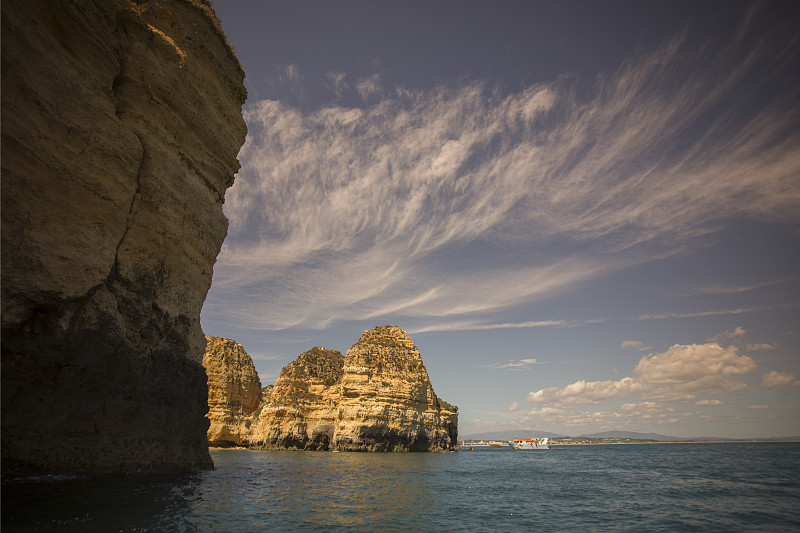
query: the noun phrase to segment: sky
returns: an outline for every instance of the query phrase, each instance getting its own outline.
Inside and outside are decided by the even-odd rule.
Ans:
[[[223,206],[230,223],[201,317],[205,334],[235,339],[252,356],[263,385],[274,383],[282,368],[313,345],[346,352],[368,328],[392,323],[407,331],[419,349],[437,395],[459,407],[459,435],[506,430],[525,436],[540,431],[577,435],[617,429],[679,436],[756,437],[800,436],[800,7],[791,2],[491,1],[214,1],[214,7],[246,73],[247,100],[242,112],[250,131],[239,155],[241,168]]]

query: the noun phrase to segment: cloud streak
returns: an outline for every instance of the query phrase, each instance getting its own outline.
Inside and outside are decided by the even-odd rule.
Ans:
[[[691,318],[726,315],[735,315],[767,311],[784,310],[800,307],[799,303],[782,303],[777,304],[758,306],[741,307],[726,309],[718,309],[702,311],[682,312],[671,312],[656,314],[639,315],[633,319],[637,320],[653,320],[675,318]]]
[[[486,83],[474,82],[422,91],[383,87],[377,75],[348,84],[344,73],[329,73],[327,82],[338,95],[352,86],[365,98],[361,107],[330,106],[306,111],[278,101],[264,100],[248,104],[244,113],[250,132],[240,155],[242,169],[225,202],[231,229],[215,267],[214,282],[205,311],[220,319],[263,329],[321,328],[335,321],[398,314],[425,318],[433,327],[445,322],[481,327],[509,327],[473,318],[512,306],[545,299],[603,275],[679,249],[688,240],[714,232],[734,217],[796,221],[800,208],[800,137],[793,95],[778,95],[762,106],[749,101],[746,88],[785,69],[788,58],[763,44],[745,49],[739,42],[697,54],[678,36],[658,49],[629,59],[616,72],[599,77],[591,93],[583,95],[575,78],[566,77],[506,94]],[[291,66],[280,73],[287,82],[303,83],[303,75]]]
[[[517,370],[525,370],[535,365],[545,364],[545,363],[534,358],[525,358],[527,359],[514,360],[510,360],[506,363],[489,365],[488,368],[498,369]]]
[[[700,294],[736,294],[753,291],[767,287],[797,282],[799,278],[796,276],[774,280],[770,280],[747,284],[729,284],[727,285],[717,284],[702,286],[678,294],[682,296],[690,296]]]

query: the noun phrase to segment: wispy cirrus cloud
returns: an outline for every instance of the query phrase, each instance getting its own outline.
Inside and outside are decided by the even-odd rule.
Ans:
[[[534,358],[526,358],[518,360],[510,360],[506,363],[500,363],[489,365],[488,364],[488,368],[498,369],[517,370],[524,370],[529,368],[535,365],[540,365],[545,363]]]
[[[735,315],[767,311],[791,309],[800,307],[800,303],[789,302],[785,303],[757,306],[750,306],[733,308],[683,312],[670,312],[655,314],[647,314],[634,317],[635,320],[652,320],[672,318],[691,318],[726,315]]]
[[[788,67],[789,49],[776,49],[764,40],[754,48],[735,41],[721,47],[690,51],[679,35],[656,50],[630,58],[617,71],[599,77],[591,93],[582,94],[575,79],[567,76],[507,94],[485,82],[469,82],[423,91],[384,87],[377,75],[349,82],[343,73],[330,72],[326,82],[334,95],[355,90],[364,98],[362,107],[328,106],[308,111],[269,99],[247,104],[244,115],[250,132],[240,155],[242,169],[225,202],[231,230],[215,267],[214,283],[204,310],[220,319],[265,329],[320,328],[338,320],[400,314],[427,318],[434,329],[439,322],[470,324],[476,329],[494,326],[473,316],[546,298],[603,275],[679,249],[687,240],[714,232],[735,216],[796,222],[800,208],[800,137],[795,94],[778,94],[764,104],[749,100],[748,89]],[[301,85],[306,81],[294,66],[280,71],[282,82]]]
[[[679,293],[679,295],[686,296],[690,296],[700,294],[736,294],[748,292],[774,286],[797,282],[799,277],[793,276],[778,279],[768,280],[752,283],[728,284],[714,284],[701,286]]]
[[[549,327],[560,328],[564,328],[575,327],[587,324],[602,322],[605,319],[574,320],[556,319],[520,322],[500,322],[496,323],[477,320],[455,321],[438,321],[432,324],[417,327],[409,329],[409,333],[413,333],[453,331],[481,331],[503,329],[521,329]]]

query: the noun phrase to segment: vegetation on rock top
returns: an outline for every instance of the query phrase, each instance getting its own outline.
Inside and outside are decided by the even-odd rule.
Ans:
[[[320,379],[327,385],[331,385],[339,381],[343,374],[344,358],[339,351],[327,349],[315,346],[303,353],[294,361],[282,369],[280,377],[305,378],[303,377]]]

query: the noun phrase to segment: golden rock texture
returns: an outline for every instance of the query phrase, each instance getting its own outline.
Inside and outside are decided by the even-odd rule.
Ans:
[[[207,345],[203,361],[208,377],[208,398],[210,426],[207,433],[209,444],[213,446],[227,446],[239,442],[247,436],[248,429],[245,425],[247,419],[259,405],[261,401],[261,384],[253,362],[242,346],[232,340],[206,336]]]
[[[348,350],[341,382],[341,399],[337,416],[333,447],[339,450],[366,451],[445,451],[454,448],[457,442],[457,414],[445,407],[435,394],[419,351],[410,338],[402,329],[394,326],[383,326],[364,332],[360,340]]]
[[[2,476],[48,473],[91,473],[133,471],[180,471],[212,467],[206,440],[206,377],[201,362],[205,342],[198,318],[210,283],[213,265],[228,227],[220,206],[239,166],[236,156],[247,131],[240,112],[246,96],[241,69],[208,0],[3,0],[2,19]]]
[[[340,381],[342,377],[344,360],[340,352],[319,347],[315,347],[301,354],[297,359],[282,369],[273,389],[253,418],[253,426],[248,445],[261,448],[325,450],[329,449],[333,435],[339,400]]]
[[[274,387],[265,394],[260,405],[247,420],[233,419],[235,427],[229,434],[238,432],[239,440],[235,444],[254,448],[359,451],[447,451],[455,448],[457,441],[457,409],[437,398],[418,350],[407,334],[396,326],[383,326],[364,333],[361,339],[342,357],[340,352],[317,347],[307,351],[283,369]],[[209,375],[218,373],[218,369],[208,368]]]

